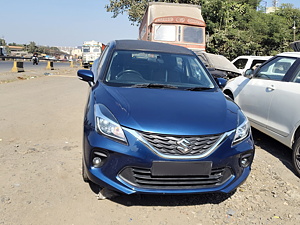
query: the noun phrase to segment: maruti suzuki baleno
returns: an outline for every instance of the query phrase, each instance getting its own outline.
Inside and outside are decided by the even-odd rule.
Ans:
[[[95,183],[101,187],[127,194],[139,193],[150,194],[179,194],[213,192],[230,193],[245,181],[249,174],[254,154],[254,145],[248,120],[238,106],[231,100],[223,95],[220,86],[225,85],[221,79],[214,80],[203,64],[194,52],[186,48],[167,44],[136,40],[117,40],[109,43],[99,59],[94,62],[92,70],[78,70],[79,78],[89,83],[91,87],[84,118],[84,127],[82,172],[84,180]]]

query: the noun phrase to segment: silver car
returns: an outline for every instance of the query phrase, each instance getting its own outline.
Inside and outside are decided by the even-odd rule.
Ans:
[[[241,108],[248,118],[252,127],[257,129],[284,144],[293,150],[293,162],[297,175],[300,176],[300,52],[289,52],[278,54],[263,64],[248,77],[242,76],[229,80],[227,84],[224,88],[224,93],[233,99]],[[246,74],[250,74],[248,70]]]

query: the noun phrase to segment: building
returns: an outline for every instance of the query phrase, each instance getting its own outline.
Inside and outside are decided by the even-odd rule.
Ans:
[[[16,56],[21,57],[29,54],[27,53],[29,52],[25,51],[23,46],[7,46],[7,50],[8,49],[10,53],[8,54],[11,56]]]

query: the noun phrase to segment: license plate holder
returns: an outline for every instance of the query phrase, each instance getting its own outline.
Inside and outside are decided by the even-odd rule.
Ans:
[[[210,175],[212,166],[212,162],[210,161],[191,162],[191,161],[187,162],[183,162],[163,161],[154,161],[152,165],[151,171],[153,176],[201,176]]]

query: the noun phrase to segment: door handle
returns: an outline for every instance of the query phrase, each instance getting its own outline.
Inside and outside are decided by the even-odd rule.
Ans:
[[[275,90],[275,89],[274,85],[271,85],[267,87],[267,90],[271,91]]]

